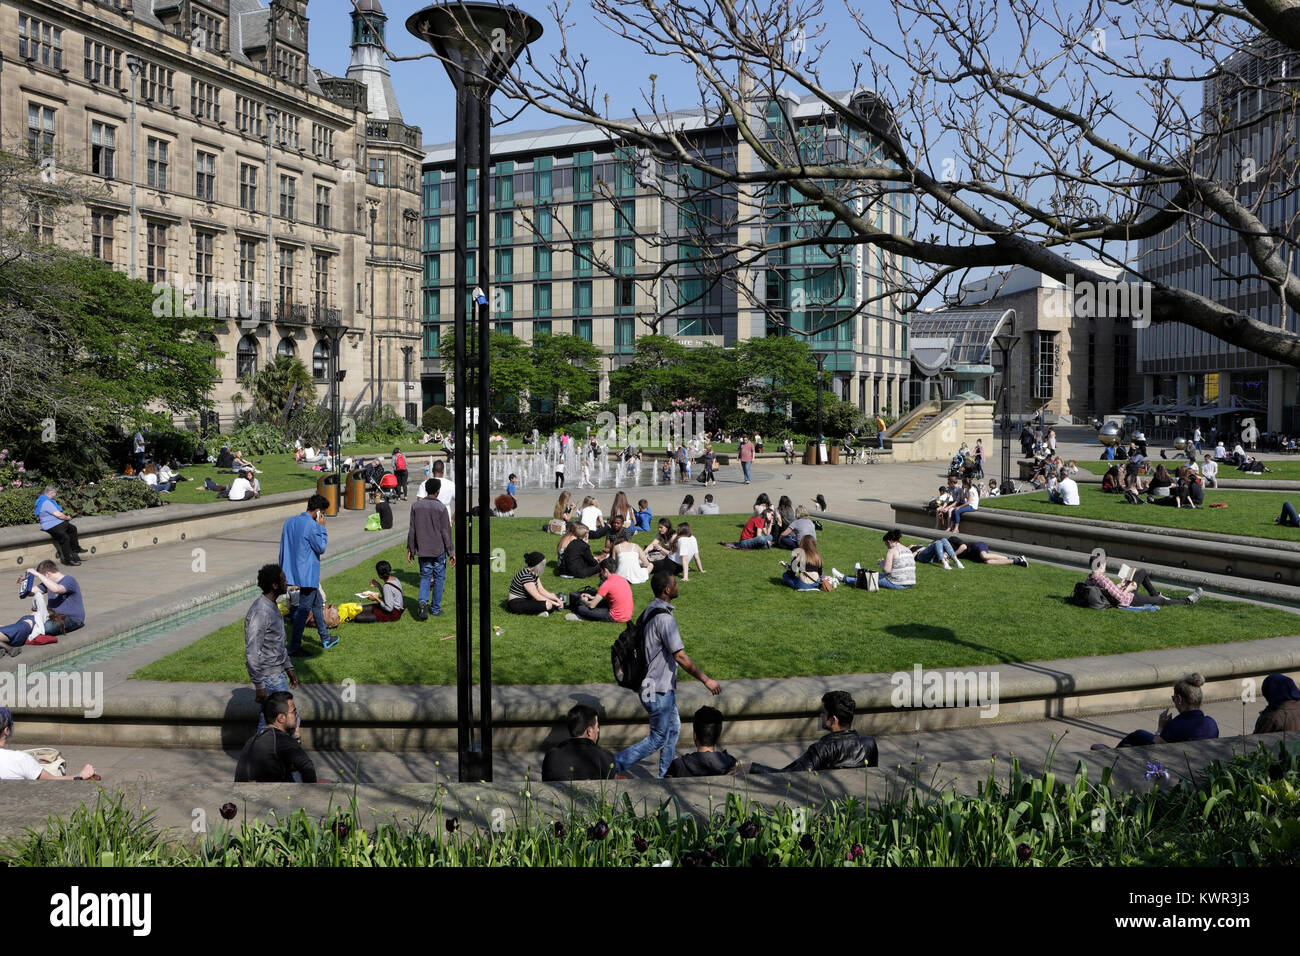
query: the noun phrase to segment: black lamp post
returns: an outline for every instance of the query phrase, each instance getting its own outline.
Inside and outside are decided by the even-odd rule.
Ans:
[[[1013,490],[1010,474],[1011,452],[1011,442],[1009,408],[1011,388],[1009,358],[1020,337],[1014,334],[1009,324],[1006,329],[993,337],[994,344],[998,347],[1002,361],[1003,420],[1008,424],[1003,430],[1002,437],[1001,469],[1002,493],[1008,493]]]
[[[340,368],[341,361],[340,344],[343,337],[350,329],[346,326],[340,323],[335,325],[324,325],[321,330],[330,343],[328,372],[329,378],[331,413],[331,444],[334,456],[333,465],[340,506],[342,497],[340,414],[340,385],[346,374],[346,370]],[[337,507],[331,513],[337,513]]]
[[[459,780],[492,780],[490,539],[488,395],[489,334],[486,297],[477,297],[472,306],[476,320],[477,349],[469,348],[467,313],[471,286],[489,290],[489,214],[491,198],[490,129],[490,97],[524,48],[543,34],[541,23],[511,5],[481,2],[449,2],[428,7],[412,15],[405,24],[409,32],[430,44],[445,68],[456,90],[454,357],[455,420],[454,479],[458,492],[455,502],[457,680]],[[472,646],[472,575],[468,569],[476,563],[479,574],[480,743],[474,746],[471,688]],[[470,553],[470,513],[467,482],[470,441],[469,409],[476,406],[479,412],[477,421],[478,503],[478,552]],[[471,281],[467,274],[468,170],[477,166],[478,220],[477,280]],[[471,370],[477,373],[475,394],[471,394],[466,376]],[[477,366],[470,368],[470,352],[475,351]]]
[[[403,392],[403,413],[408,422],[414,424],[416,419],[409,412],[411,403],[410,398],[410,368],[414,346],[410,345],[400,347],[404,357]]]
[[[818,373],[816,385],[816,409],[817,427],[815,464],[821,464],[821,448],[824,438],[823,417],[822,387],[824,376],[824,368],[826,357],[822,352],[815,355],[818,368]]]

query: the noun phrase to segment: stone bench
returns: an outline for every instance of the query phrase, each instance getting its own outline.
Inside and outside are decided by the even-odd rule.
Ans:
[[[91,553],[81,556],[86,560],[101,552],[128,550],[207,537],[274,520],[284,520],[302,511],[311,489],[262,496],[252,501],[234,502],[223,500],[197,504],[166,504],[160,507],[102,515],[73,517],[81,545]],[[34,523],[0,529],[0,569],[5,571],[33,567],[42,560],[57,558],[52,538]]]
[[[1069,515],[1016,513],[997,508],[982,508],[963,516],[961,536],[996,537],[1010,542],[1034,544],[1086,554],[1098,546],[1105,549],[1108,556],[1142,564],[1155,564],[1296,586],[1300,584],[1300,543],[1085,519]],[[891,506],[898,521],[923,526],[932,526],[934,522],[920,504],[895,503]]]

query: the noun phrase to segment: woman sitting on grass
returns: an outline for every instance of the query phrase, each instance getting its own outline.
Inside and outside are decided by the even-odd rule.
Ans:
[[[670,557],[673,553],[673,539],[675,535],[675,529],[670,519],[662,516],[657,523],[656,537],[644,549],[648,557],[652,559]]]
[[[682,503],[679,507],[679,516],[690,515],[699,515],[700,511],[694,500],[693,495],[687,494],[684,498]]]
[[[543,587],[540,582],[540,577],[545,569],[545,556],[539,552],[529,552],[524,557],[524,566],[511,581],[507,603],[507,609],[510,613],[543,617],[548,616],[552,610],[559,610],[563,608],[563,603],[559,597]]]
[[[689,568],[691,560],[695,561],[697,569],[700,573],[705,573],[700,556],[698,541],[693,535],[690,525],[686,522],[682,522],[677,528],[672,544],[673,552],[670,559],[680,565],[682,569],[681,581],[689,581]]]
[[[394,622],[402,617],[405,607],[404,597],[400,581],[393,575],[390,562],[380,560],[375,566],[378,579],[372,579],[370,585],[381,588],[381,593],[366,592],[368,596],[376,597],[379,602],[365,605],[360,613],[352,619],[355,623]]]
[[[823,561],[817,547],[816,539],[810,535],[806,535],[801,538],[798,546],[791,551],[790,559],[783,574],[783,581],[792,588],[800,591],[819,590],[823,567]]]
[[[1153,503],[1157,500],[1171,496],[1174,482],[1164,465],[1160,464],[1156,468],[1155,474],[1148,484],[1148,503]]]
[[[624,527],[631,533],[635,533],[636,527],[636,521],[634,512],[624,491],[618,490],[610,512],[610,516],[617,514],[622,515],[624,519]]]
[[[587,578],[599,574],[599,568],[588,543],[588,529],[582,523],[573,523],[571,527],[573,536],[563,552],[558,555],[557,572],[559,576],[569,578]]]
[[[910,589],[916,582],[914,554],[900,543],[902,535],[900,529],[891,529],[882,538],[887,548],[886,556],[877,562],[881,569],[878,578],[878,584],[880,589]],[[847,578],[833,567],[830,573],[838,581],[856,586],[856,578],[852,579]],[[855,570],[862,571],[861,564],[855,563]]]
[[[775,510],[776,522],[774,529],[774,536],[778,541],[786,536],[795,519],[795,510],[789,496],[782,495]]]
[[[1128,461],[1125,466],[1123,489],[1126,502],[1132,504],[1141,504],[1145,500],[1142,496],[1144,486],[1139,473],[1139,465],[1132,461]]]

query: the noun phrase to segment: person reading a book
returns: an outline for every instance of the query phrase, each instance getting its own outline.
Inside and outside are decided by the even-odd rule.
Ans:
[[[1150,606],[1193,605],[1199,601],[1204,591],[1199,586],[1190,594],[1182,598],[1170,598],[1159,592],[1147,571],[1142,568],[1132,568],[1125,564],[1120,567],[1118,584],[1111,581],[1105,572],[1104,558],[1099,566],[1095,562],[1090,578],[1107,596],[1113,606],[1137,608]],[[1144,593],[1139,593],[1139,588],[1143,589]]]

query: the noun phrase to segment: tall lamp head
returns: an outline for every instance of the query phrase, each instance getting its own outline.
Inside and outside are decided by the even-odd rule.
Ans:
[[[480,100],[486,100],[497,87],[525,47],[542,35],[542,26],[537,20],[512,5],[484,2],[449,2],[429,6],[410,16],[405,24],[409,32],[430,44],[447,71],[454,86],[471,90]]]

